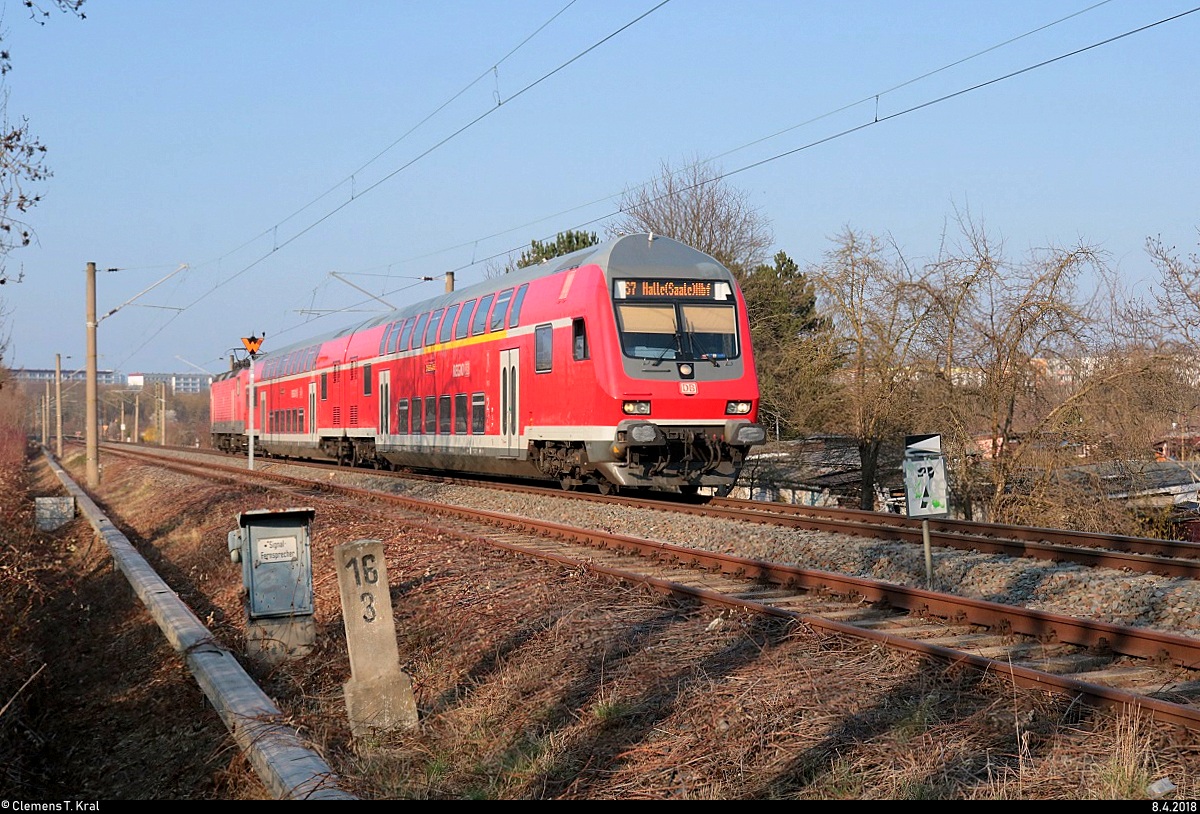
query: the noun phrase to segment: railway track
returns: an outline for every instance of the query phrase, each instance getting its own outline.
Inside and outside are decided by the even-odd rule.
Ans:
[[[378,477],[412,478],[546,496],[550,500],[568,495],[572,499],[636,508],[645,508],[745,522],[923,544],[926,533],[931,546],[1001,555],[1194,579],[1200,579],[1200,544],[1193,542],[944,519],[921,520],[896,514],[827,507],[817,507],[727,498],[654,497],[573,492],[564,493],[560,488],[417,473],[362,470]],[[287,460],[286,465],[325,471],[346,471],[344,467]],[[215,460],[230,460],[228,456],[211,451],[178,448],[177,453],[209,455]],[[281,462],[272,459],[260,460],[260,466]]]
[[[820,633],[849,636],[1008,677],[1015,685],[1051,692],[1100,706],[1136,708],[1181,729],[1200,732],[1200,638],[1112,624],[777,563],[523,517],[440,504],[389,493],[234,466],[164,461],[159,453],[120,447],[114,453],[152,459],[155,465],[198,476],[274,483],[306,499],[353,499],[396,522],[425,523],[434,514],[460,535],[573,568],[584,568],[671,595],[796,621]],[[687,509],[705,511],[707,505]]]

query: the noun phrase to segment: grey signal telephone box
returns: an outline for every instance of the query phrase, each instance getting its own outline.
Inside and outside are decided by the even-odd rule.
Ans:
[[[312,615],[314,610],[310,530],[315,510],[311,508],[253,510],[238,514],[239,528],[228,533],[228,549],[233,562],[242,564],[244,586],[247,592],[247,607],[250,619]]]

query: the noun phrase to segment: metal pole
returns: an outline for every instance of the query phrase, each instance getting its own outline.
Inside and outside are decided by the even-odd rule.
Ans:
[[[134,433],[133,439],[134,443],[140,443],[139,419],[140,417],[140,392],[135,395]]]
[[[45,395],[42,404],[42,444],[43,448],[48,447],[49,435],[49,428],[50,424],[49,420],[50,402],[50,384],[47,380],[45,388]]]
[[[254,470],[254,451],[255,447],[254,432],[254,415],[255,411],[254,392],[254,385],[255,365],[254,354],[251,354],[249,359],[248,398],[247,427],[249,436],[248,441],[248,469]]]
[[[933,590],[933,575],[929,523],[927,518],[922,518],[922,530],[924,554],[927,577],[927,586],[929,590]]]
[[[62,456],[63,441],[62,436],[62,406],[61,383],[61,354],[56,354],[56,394],[55,398],[56,408],[56,457],[61,460]]]
[[[91,488],[98,486],[100,480],[98,450],[97,398],[96,285],[96,266],[94,262],[88,262],[86,268],[87,285],[86,290],[86,328],[87,336],[86,363],[87,369],[86,392],[86,485]]]
[[[161,429],[160,434],[160,446],[166,446],[166,419],[165,404],[166,382],[159,382],[160,394],[160,425]]]

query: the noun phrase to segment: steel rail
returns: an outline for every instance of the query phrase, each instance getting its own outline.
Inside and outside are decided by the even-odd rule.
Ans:
[[[1134,628],[946,594],[863,578],[707,551],[678,545],[496,512],[463,508],[360,487],[318,482],[277,473],[229,467],[163,461],[153,454],[157,464],[173,470],[212,475],[215,468],[236,476],[263,479],[400,506],[415,511],[532,533],[548,538],[648,556],[658,561],[669,561],[755,583],[808,592],[821,591],[861,598],[912,613],[1008,631],[1028,637],[1176,665],[1191,670],[1200,668],[1200,639],[1142,628]],[[489,543],[503,548],[645,584],[665,593],[690,596],[722,605],[750,608],[771,615],[796,619],[816,629],[856,636],[956,663],[967,663],[981,670],[1010,676],[1018,686],[1083,696],[1105,706],[1136,706],[1151,712],[1156,719],[1200,732],[1200,709],[946,647],[783,608],[768,602],[738,597],[576,557],[558,555],[540,548],[487,538]]]

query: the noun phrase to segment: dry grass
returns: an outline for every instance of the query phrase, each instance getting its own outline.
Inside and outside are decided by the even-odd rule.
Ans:
[[[333,766],[349,790],[367,799],[876,799],[1145,799],[1150,782],[1167,776],[1179,787],[1174,797],[1196,797],[1200,758],[1195,742],[1137,715],[1110,714],[1012,688],[1007,682],[753,615],[716,613],[581,572],[536,564],[430,529],[416,530],[374,520],[349,505],[319,504],[312,533],[319,645],[310,656],[269,669],[248,663],[266,691]],[[263,792],[180,665],[130,600],[114,589],[114,577],[76,528],[69,553],[67,535],[53,541],[64,553],[58,573],[36,581],[43,594],[37,618],[4,646],[26,666],[14,682],[51,660],[54,681],[36,680],[0,721],[8,743],[32,727],[46,744],[65,742],[57,727],[70,731],[73,750],[37,749],[36,759],[103,798],[260,798]],[[226,535],[241,510],[288,507],[288,498],[261,491],[202,485],[181,476],[146,478],[132,465],[109,462],[101,489],[113,517],[217,635],[239,653],[244,629],[239,574],[227,558]],[[350,677],[331,550],[339,543],[365,538],[384,542],[402,667],[412,679],[421,719],[419,727],[353,741],[346,726],[342,684]],[[37,717],[66,696],[62,681],[88,702]],[[26,770],[26,788],[62,792],[65,786]],[[49,650],[41,631],[81,630]],[[74,573],[73,598],[63,602],[62,579]],[[173,777],[145,768],[170,764]]]

